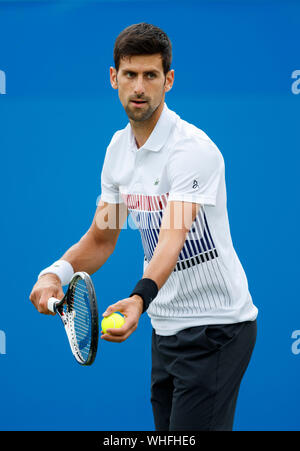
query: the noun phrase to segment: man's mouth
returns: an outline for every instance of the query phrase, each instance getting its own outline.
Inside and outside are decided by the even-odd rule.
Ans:
[[[132,103],[136,106],[138,106],[136,107],[142,106],[148,102],[144,100],[134,99],[130,101],[132,102],[130,103]]]

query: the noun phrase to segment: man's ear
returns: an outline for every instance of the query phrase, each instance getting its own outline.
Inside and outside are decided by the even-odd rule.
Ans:
[[[110,67],[110,82],[113,89],[118,89],[117,74],[117,72],[115,68],[114,67]]]
[[[174,70],[170,70],[166,75],[165,88],[165,92],[167,92],[171,90],[174,82]]]

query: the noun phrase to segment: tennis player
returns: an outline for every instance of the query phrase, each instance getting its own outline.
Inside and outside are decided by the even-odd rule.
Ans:
[[[75,271],[95,272],[103,265],[112,253],[125,220],[129,212],[140,231],[144,252],[144,272],[129,296],[108,307],[104,315],[119,311],[127,317],[123,328],[110,330],[100,338],[112,342],[123,342],[136,330],[141,314],[147,310],[153,327],[151,397],[156,431],[168,431],[232,430],[237,397],[242,379],[250,360],[256,339],[256,325],[257,309],[253,303],[245,273],[232,244],[227,212],[224,161],[219,149],[202,130],[182,119],[165,104],[165,95],[173,87],[174,71],[171,67],[172,49],[168,36],[158,27],[145,23],[140,23],[125,28],[116,39],[114,50],[114,67],[110,67],[110,83],[116,90],[129,119],[128,125],[115,133],[107,149],[101,177],[101,199],[88,232],[56,262],[41,272],[29,298],[41,313],[48,314],[47,301],[50,296],[63,298],[62,285],[68,284]],[[197,81],[193,75],[192,81],[197,91]]]

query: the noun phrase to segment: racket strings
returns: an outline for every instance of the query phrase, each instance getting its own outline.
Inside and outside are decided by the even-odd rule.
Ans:
[[[71,293],[69,308],[73,315],[74,326],[77,344],[79,348],[81,354],[84,360],[87,360],[88,358],[91,346],[91,332],[92,328],[91,323],[91,315],[89,305],[89,293],[84,280],[79,279],[73,287]]]

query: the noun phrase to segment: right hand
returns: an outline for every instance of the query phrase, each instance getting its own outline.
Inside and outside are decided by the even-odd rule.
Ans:
[[[39,312],[48,315],[56,315],[48,310],[48,300],[50,297],[54,297],[60,300],[64,297],[64,291],[63,293],[61,282],[58,276],[54,274],[51,273],[42,275],[38,280],[34,286],[31,293],[29,297],[30,300]]]

